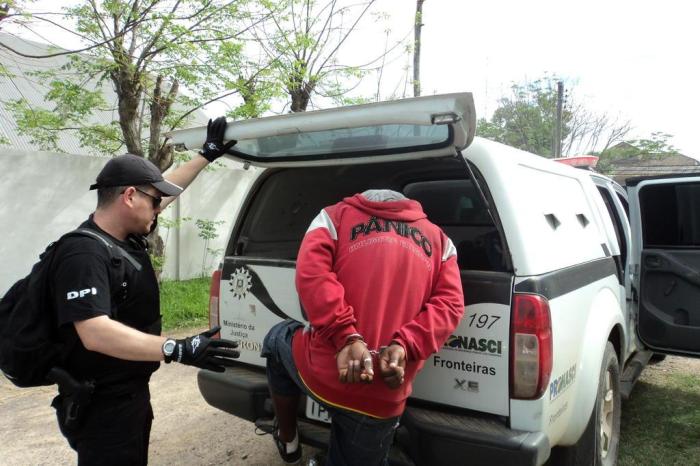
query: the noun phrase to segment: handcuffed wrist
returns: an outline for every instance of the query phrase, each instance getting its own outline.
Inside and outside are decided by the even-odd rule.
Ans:
[[[364,344],[364,340],[361,334],[357,333],[355,333],[347,336],[345,342],[345,346],[354,342],[355,341],[362,341]]]

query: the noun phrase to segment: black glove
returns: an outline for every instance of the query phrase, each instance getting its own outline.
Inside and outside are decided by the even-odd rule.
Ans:
[[[198,152],[210,162],[212,162],[224,154],[238,142],[236,140],[232,140],[224,144],[223,140],[227,125],[226,118],[222,116],[208,122],[206,140],[202,148],[202,149]]]
[[[184,339],[176,340],[176,345],[172,355],[169,359],[180,363],[218,372],[225,372],[225,366],[231,366],[235,365],[233,360],[239,357],[240,353],[236,350],[238,343],[234,341],[221,339],[211,339],[212,336],[219,332],[220,327],[216,326],[208,331],[194,336],[188,337]]]

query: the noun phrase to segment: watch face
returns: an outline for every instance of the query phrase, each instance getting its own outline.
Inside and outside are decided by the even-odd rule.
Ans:
[[[164,344],[163,345],[163,351],[164,355],[168,356],[172,355],[176,345],[176,342],[173,340],[166,340]]]

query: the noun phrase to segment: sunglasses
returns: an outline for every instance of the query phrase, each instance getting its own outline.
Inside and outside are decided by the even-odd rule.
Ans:
[[[162,202],[162,197],[160,197],[154,196],[140,189],[135,187],[134,189],[142,194],[143,194],[151,198],[153,209],[155,209],[159,208]]]

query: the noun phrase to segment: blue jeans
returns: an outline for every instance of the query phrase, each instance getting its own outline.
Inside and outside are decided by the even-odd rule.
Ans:
[[[326,408],[331,416],[331,434],[326,466],[381,466],[388,465],[388,455],[399,418],[379,419],[326,405],[310,392],[300,379],[292,354],[292,340],[294,332],[304,325],[296,321],[289,319],[272,327],[264,339],[261,355],[267,358],[267,374],[270,390],[277,395],[288,396],[307,395]]]

